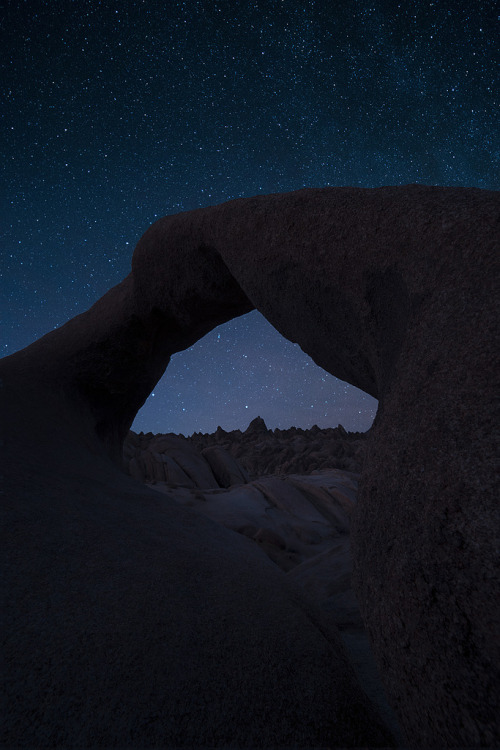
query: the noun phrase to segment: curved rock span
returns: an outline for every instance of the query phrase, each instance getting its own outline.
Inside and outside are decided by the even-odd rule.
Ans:
[[[147,489],[114,467],[132,419],[166,368],[171,354],[186,348],[218,324],[255,308],[326,370],[380,399],[367,453],[353,532],[355,583],[361,609],[387,689],[411,745],[430,747],[494,746],[499,744],[498,485],[493,471],[500,442],[493,395],[498,393],[498,336],[499,194],[473,189],[409,186],[373,189],[333,188],[251,198],[161,219],[148,229],[134,252],[131,274],[86,312],[1,363],[4,442],[2,551],[7,589],[5,615],[8,708],[4,733],[6,744],[68,746],[103,745],[389,746],[392,740],[359,689],[336,633],[251,543]]]

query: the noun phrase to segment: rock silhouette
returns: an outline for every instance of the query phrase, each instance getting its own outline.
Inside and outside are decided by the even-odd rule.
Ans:
[[[361,471],[366,450],[368,433],[347,433],[343,427],[320,429],[316,426],[308,430],[296,428],[268,430],[261,419],[264,428],[257,430],[236,430],[228,432],[219,429],[213,434],[195,433],[187,438],[171,435],[136,434],[129,431],[124,444],[124,469],[134,477],[146,482],[165,481],[187,487],[209,488],[216,485],[206,483],[204,474],[198,478],[193,464],[189,479],[178,463],[177,469],[182,471],[177,480],[167,467],[176,458],[173,449],[174,444],[183,456],[179,464],[189,462],[189,456],[198,466],[200,453],[208,462],[215,475],[213,479],[222,487],[245,483],[251,478],[272,474],[309,473],[314,470],[337,468],[357,473]]]
[[[143,235],[134,252],[131,274],[86,312],[1,363],[5,517],[2,546],[8,595],[6,638],[8,705],[5,744],[52,745],[294,745],[389,746],[392,740],[357,685],[336,633],[249,541],[135,483],[119,472],[122,444],[135,415],[167,366],[171,354],[187,347],[218,324],[257,307],[284,336],[297,343],[323,368],[380,399],[367,450],[353,525],[354,585],[389,697],[411,745],[431,747],[495,746],[499,744],[498,611],[498,488],[493,470],[498,443],[498,315],[499,201],[497,193],[473,189],[409,186],[377,189],[331,188],[244,199],[159,220]]]

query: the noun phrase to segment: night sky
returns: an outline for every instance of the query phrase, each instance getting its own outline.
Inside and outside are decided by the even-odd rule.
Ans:
[[[158,217],[247,196],[329,185],[370,187],[415,183],[499,189],[498,48],[500,21],[493,2],[394,2],[341,0],[187,2],[7,1],[3,22],[2,63],[3,209],[0,274],[0,344],[3,356],[14,352],[87,308],[129,272],[133,248],[144,231]],[[216,329],[192,348],[177,355],[134,423],[134,430],[184,433],[243,428],[259,413],[270,427],[343,425],[352,431],[369,428],[378,405],[374,399],[319,369],[300,349],[281,336],[255,311]]]

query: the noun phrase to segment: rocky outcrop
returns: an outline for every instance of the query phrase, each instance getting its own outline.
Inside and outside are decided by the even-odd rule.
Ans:
[[[263,477],[245,485],[234,485],[228,490],[181,490],[166,483],[157,483],[150,485],[179,504],[205,516],[249,539],[311,599],[315,602],[338,629],[365,692],[374,703],[401,746],[405,744],[398,721],[388,703],[373,656],[351,583],[352,561],[349,532],[356,505],[357,475],[339,470],[323,470],[304,476]]]
[[[205,489],[193,491],[189,488],[174,487],[164,482],[157,482],[149,486],[183,506],[195,509],[199,513],[251,540],[281,569],[287,572],[311,558],[315,558],[331,548],[333,542],[349,535],[351,520],[356,501],[357,477],[349,473],[332,470],[305,476],[267,477],[242,485],[234,485],[227,489]],[[324,599],[318,595],[314,599],[322,605]]]
[[[243,484],[249,481],[248,475],[236,459],[221,446],[213,446],[205,448],[202,452],[202,455],[207,461],[220,487],[227,488],[234,485]]]
[[[213,480],[221,487],[244,483],[261,476],[273,474],[308,473],[316,470],[337,468],[357,473],[361,471],[367,443],[368,433],[347,433],[341,425],[334,429],[313,427],[309,430],[293,427],[286,430],[268,430],[260,417],[260,429],[250,429],[256,420],[252,421],[245,432],[238,430],[227,432],[220,428],[213,434],[196,433],[188,438],[171,435],[167,436],[129,432],[125,440],[123,453],[125,469],[135,478],[146,482],[165,481],[185,487],[209,488],[214,486]],[[197,450],[208,463],[212,472],[207,485],[205,473],[194,472],[194,468],[186,475],[179,464],[194,463],[198,465],[200,459]],[[181,451],[185,454],[182,460],[176,460],[174,453],[169,449],[169,445],[176,446],[178,459]]]
[[[267,432],[267,427],[263,419],[259,416],[258,416],[252,420],[249,425],[245,431],[245,435],[249,436],[252,435],[257,435],[262,434]]]
[[[165,482],[173,486],[197,488],[217,488],[221,486],[212,471],[210,463],[199,451],[183,438],[172,434],[151,436],[151,439],[144,440],[133,432],[129,432],[124,445],[123,455],[125,468],[131,476],[145,482]]]
[[[309,429],[296,428],[268,430],[263,419],[259,417],[252,421],[245,431],[218,431],[212,434],[196,433],[186,439],[200,450],[210,446],[219,446],[232,455],[252,478],[270,474],[308,473],[315,470],[337,468],[357,473],[361,471],[369,433],[349,433],[341,426],[321,429],[315,426]],[[259,426],[255,430],[255,422]]]
[[[498,443],[498,316],[499,195],[482,190],[409,186],[371,190],[334,188],[252,198],[162,219],[145,232],[134,253],[131,274],[86,312],[1,363],[1,420],[5,430],[5,539],[1,540],[9,595],[7,642],[9,701],[6,743],[73,745],[75,739],[101,744],[169,744],[354,745],[389,744],[347,674],[335,636],[324,637],[326,625],[288,587],[252,543],[160,497],[109,467],[121,462],[122,444],[135,415],[165,369],[172,353],[186,348],[218,324],[257,307],[286,338],[298,343],[321,367],[380,399],[365,458],[353,528],[354,581],[361,609],[391,699],[411,744],[423,746],[495,746],[500,740],[496,707],[500,701],[497,588],[498,486],[494,468]]]
[[[332,469],[316,470],[307,475],[260,475],[251,479],[229,452],[216,443],[198,452],[189,439],[173,435],[136,434],[130,431],[124,445],[124,464],[129,473],[153,489],[166,494],[174,500],[203,514],[258,543],[272,561],[287,572],[311,557],[317,557],[330,548],[332,538],[349,534],[357,495],[358,474]],[[242,436],[240,431],[229,433],[200,436],[206,440],[226,439],[232,435]],[[259,435],[266,433],[271,440],[275,437],[260,418]],[[312,430],[315,443],[318,431]],[[293,427],[288,433],[296,434]],[[251,425],[259,423],[254,419]],[[323,598],[316,596],[318,602]]]

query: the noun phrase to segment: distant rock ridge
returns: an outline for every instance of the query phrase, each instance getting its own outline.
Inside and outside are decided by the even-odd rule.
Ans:
[[[193,456],[194,462],[191,474],[196,477],[194,464],[199,465],[198,454],[192,454],[190,449],[194,448],[203,456],[218,479],[219,486],[226,487],[265,475],[298,473],[305,474],[324,469],[338,469],[358,473],[362,468],[369,433],[347,432],[340,423],[336,428],[320,428],[316,425],[308,429],[292,427],[285,429],[268,429],[263,419],[259,416],[252,420],[246,430],[225,431],[220,427],[212,434],[195,433],[189,437],[148,433],[135,433],[130,431],[124,445],[124,457],[125,469],[134,477],[146,482],[167,481],[175,482],[181,486],[207,486],[185,476],[172,472],[173,455],[168,454],[168,447],[175,448]]]

